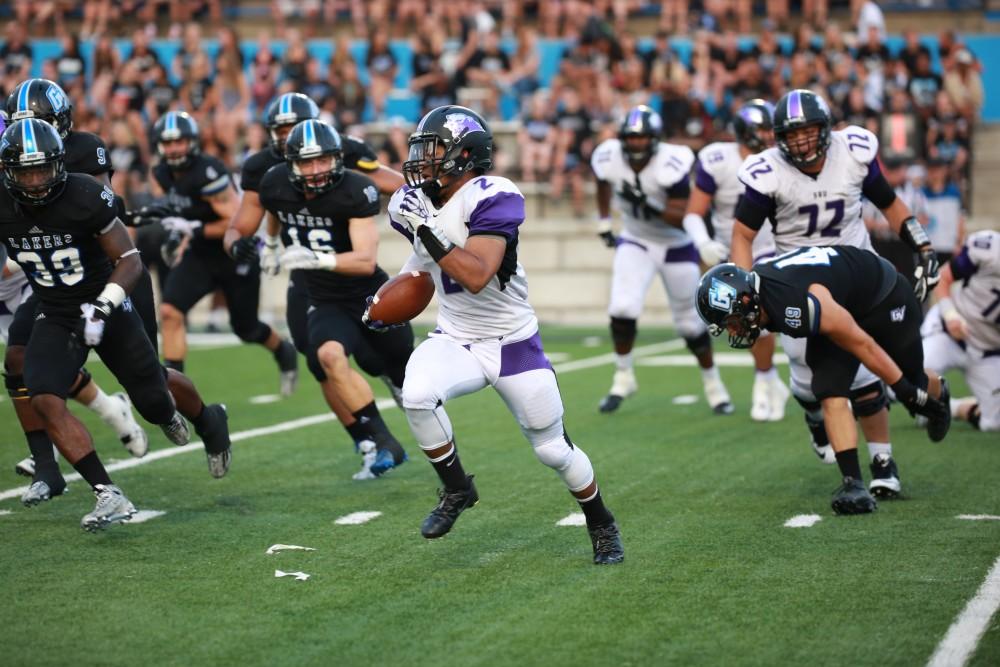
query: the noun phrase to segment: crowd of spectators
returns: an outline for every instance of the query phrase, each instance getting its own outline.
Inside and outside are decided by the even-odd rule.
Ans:
[[[967,202],[971,136],[984,101],[977,58],[949,30],[939,34],[935,54],[911,31],[905,32],[903,49],[893,55],[887,46],[884,19],[875,1],[852,2],[854,20],[849,31],[828,19],[826,0],[803,2],[804,19],[793,29],[790,49],[779,38],[780,24],[770,19],[762,21],[750,42],[737,35],[750,29],[750,0],[666,0],[652,3],[635,0],[549,0],[542,2],[459,0],[432,3],[425,0],[314,0],[273,2],[275,33],[260,32],[252,58],[245,58],[237,32],[229,26],[210,31],[220,48],[207,51],[200,15],[217,20],[223,9],[218,1],[94,2],[69,3],[82,9],[83,31],[61,32],[62,54],[40,63],[42,76],[60,82],[74,102],[76,128],[100,133],[109,144],[117,170],[115,187],[133,199],[143,194],[151,153],[147,130],[166,109],[186,109],[200,122],[205,150],[237,168],[245,155],[267,143],[259,118],[267,103],[280,93],[297,89],[315,98],[325,116],[343,130],[364,135],[373,119],[381,129],[374,141],[386,163],[400,168],[410,121],[386,114],[400,65],[390,41],[407,38],[411,47],[409,91],[424,110],[446,103],[464,103],[497,120],[514,105],[516,139],[499,156],[499,167],[527,183],[546,183],[549,197],[569,191],[575,212],[584,215],[589,153],[630,106],[648,102],[661,110],[667,138],[696,147],[726,135],[734,108],[755,96],[775,100],[790,88],[812,88],[829,100],[837,124],[860,124],[879,134],[886,161],[918,167],[905,171],[904,184],[923,188],[923,163],[932,162],[936,179],[943,167],[946,188]],[[31,22],[52,21],[59,30],[61,1],[14,3],[20,19],[8,22],[0,52],[0,92],[6,92],[32,71],[33,55],[27,36]],[[319,62],[305,46],[323,22],[350,21],[355,35],[368,35],[363,77],[346,38],[334,39],[330,62]],[[565,44],[556,75],[546,82],[539,79],[539,39],[555,37]],[[629,16],[655,8],[661,25],[653,38],[641,40],[630,31]],[[126,58],[113,45],[111,32],[129,8],[135,13]],[[177,37],[181,46],[171,62],[162,62],[150,46],[152,38]],[[787,22],[787,0],[768,0],[769,15]],[[670,36],[688,32],[691,58],[683,58]],[[158,11],[168,13],[171,35],[158,35],[155,20]],[[84,59],[78,34],[93,40],[93,51]],[[292,16],[308,18],[297,28],[285,24]],[[288,45],[282,52],[274,46],[278,37]]]

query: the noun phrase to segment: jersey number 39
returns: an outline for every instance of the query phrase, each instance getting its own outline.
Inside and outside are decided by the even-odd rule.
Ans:
[[[28,272],[40,287],[54,287],[57,282],[66,286],[72,286],[84,279],[84,271],[80,258],[79,250],[74,247],[65,247],[53,251],[46,262],[38,253],[30,251],[20,251],[14,260],[23,267],[27,263],[33,267]]]

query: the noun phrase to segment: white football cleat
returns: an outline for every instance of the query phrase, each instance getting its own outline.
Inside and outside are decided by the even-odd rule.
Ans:
[[[371,440],[363,440],[358,445],[358,450],[362,455],[362,466],[360,470],[352,476],[352,479],[361,481],[375,479],[376,475],[370,469],[377,459],[376,443]]]
[[[629,368],[622,370],[620,369],[615,371],[611,388],[608,395],[602,399],[599,405],[600,412],[607,413],[617,410],[624,398],[630,396],[636,392],[638,387],[633,368]]]
[[[836,455],[831,445],[818,446],[815,441],[811,441],[811,447],[823,464],[836,464]]]
[[[142,458],[148,451],[148,437],[144,430],[133,417],[130,400],[125,393],[120,392],[109,396],[113,400],[121,402],[121,414],[115,416],[113,426],[121,442],[133,457]]]
[[[780,378],[776,376],[769,384],[769,396],[770,412],[767,420],[773,422],[784,420],[786,404],[791,395],[790,390]]]
[[[81,521],[81,527],[88,532],[93,532],[104,528],[112,524],[127,521],[136,513],[136,508],[116,485],[96,485],[94,490],[97,500],[94,510],[83,517]]]
[[[734,410],[729,393],[720,378],[716,377],[703,378],[704,391],[706,398],[714,413],[720,415],[727,415],[732,414]]]
[[[752,403],[750,413],[751,419],[756,422],[762,422],[769,421],[771,413],[771,404],[770,387],[769,382],[765,379],[759,378],[755,378],[752,390]]]

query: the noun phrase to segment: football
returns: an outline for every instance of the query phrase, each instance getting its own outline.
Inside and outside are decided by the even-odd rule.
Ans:
[[[411,320],[422,312],[431,301],[435,290],[433,280],[428,272],[411,271],[397,275],[382,285],[375,295],[368,316],[373,320],[389,324],[397,324]]]

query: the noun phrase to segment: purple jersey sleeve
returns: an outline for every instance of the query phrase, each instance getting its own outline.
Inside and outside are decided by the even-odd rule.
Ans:
[[[511,192],[499,192],[493,196],[480,200],[470,215],[468,225],[470,235],[494,234],[503,236],[510,240],[516,237],[518,228],[525,218],[525,203],[522,194]]]
[[[695,179],[695,184],[699,189],[708,194],[714,194],[717,189],[717,185],[713,176],[705,170],[701,160],[698,160],[696,164]]]

